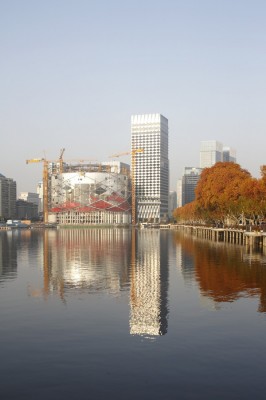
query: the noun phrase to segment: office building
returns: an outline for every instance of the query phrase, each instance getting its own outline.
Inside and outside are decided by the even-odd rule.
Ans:
[[[18,199],[23,200],[26,202],[36,204],[37,206],[37,211],[40,212],[41,212],[41,199],[38,193],[28,192],[21,192],[18,198]],[[23,204],[22,202],[21,204]]]
[[[38,218],[38,206],[37,204],[32,202],[26,201],[20,198],[16,202],[16,218],[20,219],[21,220],[27,219],[30,220],[37,220]]]
[[[234,149],[230,147],[224,146],[223,149],[223,162],[236,162],[236,153],[235,149]]]
[[[41,215],[43,212],[43,182],[41,181],[39,182],[38,182],[36,191],[39,197],[39,204],[38,211]]]
[[[232,148],[227,146],[223,146],[223,144],[222,143],[215,140],[212,140],[208,141],[203,141],[201,142],[200,151],[200,168],[204,168],[213,166],[216,162],[236,162],[236,151]]]
[[[170,191],[169,194],[169,216],[170,220],[172,218],[172,214],[173,212],[177,207],[177,192],[175,191]]]
[[[223,161],[223,147],[222,143],[219,142],[214,140],[209,140],[211,141],[203,141],[201,142],[200,151],[200,168],[205,168],[213,166],[216,162],[220,162]]]
[[[177,184],[177,207],[182,207],[182,179],[178,179]]]
[[[0,219],[14,219],[16,216],[16,183],[13,179],[7,178],[4,175],[0,174]]]
[[[160,114],[144,114],[142,115],[133,115],[131,118],[131,150],[139,149],[143,149],[143,153],[137,153],[132,160],[132,164],[135,187],[136,201],[136,222],[147,222],[156,223],[168,221],[169,173],[168,146],[168,120]]]
[[[181,180],[181,186],[180,195],[179,206],[183,206],[195,200],[195,190],[199,180],[202,169],[201,168],[191,167],[185,167],[184,169],[184,173]]]
[[[39,195],[38,193],[26,192],[21,192],[18,198],[22,200],[36,204],[38,207],[39,205],[39,199],[40,201]]]

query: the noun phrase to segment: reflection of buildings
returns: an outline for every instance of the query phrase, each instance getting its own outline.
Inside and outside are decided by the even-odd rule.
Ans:
[[[1,232],[0,235],[0,282],[7,279],[11,279],[17,276],[17,241],[13,239],[12,232]]]
[[[32,235],[30,229],[14,229],[7,231],[0,231],[0,282],[4,280],[16,278],[17,276],[17,272],[18,264],[22,263],[29,264],[29,261],[32,257],[33,251],[37,252],[36,251],[38,244],[38,237]]]
[[[130,334],[159,335],[163,335],[167,333],[167,320],[168,310],[167,305],[168,301],[167,297],[168,289],[168,239],[167,232],[161,232],[158,230],[140,230],[136,238],[136,254],[134,251],[134,244],[132,247],[133,251],[132,255],[131,276],[131,306],[130,329]]]
[[[176,260],[179,271],[182,275],[185,283],[189,285],[195,282],[195,275],[194,258],[193,253],[194,245],[192,236],[188,236],[184,241],[182,236],[176,233],[175,237],[176,247]]]
[[[64,293],[73,288],[91,292],[106,291],[118,294],[124,286],[127,286],[128,280],[128,270],[130,262],[130,231],[122,229],[62,229],[58,230],[44,230],[44,292],[47,294],[54,290],[58,291],[61,297],[64,297]]]

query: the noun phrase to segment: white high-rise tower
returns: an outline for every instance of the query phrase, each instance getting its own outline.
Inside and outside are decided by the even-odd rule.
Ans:
[[[148,222],[157,223],[166,221],[168,217],[169,176],[168,143],[168,120],[160,114],[145,114],[143,115],[135,115],[131,117],[131,150],[139,149],[143,149],[143,153],[135,153],[135,169],[134,173],[136,202],[136,222]]]

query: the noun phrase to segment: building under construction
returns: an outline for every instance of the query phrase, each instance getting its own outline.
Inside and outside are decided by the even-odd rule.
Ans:
[[[73,225],[88,224],[127,224],[131,223],[131,192],[130,169],[129,165],[116,161],[96,163],[82,163],[70,164],[64,162],[59,168],[58,163],[48,163],[48,194],[47,198],[48,206],[48,218],[49,222],[54,222],[63,225],[69,224]]]

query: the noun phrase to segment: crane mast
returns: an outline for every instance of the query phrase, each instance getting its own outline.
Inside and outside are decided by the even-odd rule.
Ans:
[[[45,158],[35,158],[26,160],[26,164],[33,163],[37,163],[42,162],[43,164],[43,216],[43,220],[44,224],[48,224],[49,204],[49,200],[48,202],[49,194],[49,175],[48,166],[50,162],[55,162],[59,163],[59,172],[62,173],[63,171],[63,155],[65,150],[64,148],[60,150],[60,155],[58,160],[54,161],[48,160]]]

